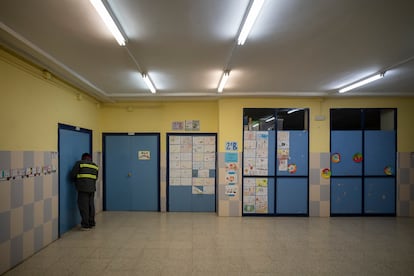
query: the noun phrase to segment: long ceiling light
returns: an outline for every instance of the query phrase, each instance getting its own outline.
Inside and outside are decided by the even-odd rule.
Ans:
[[[338,92],[340,93],[344,93],[351,90],[377,80],[382,78],[385,74],[385,72],[382,73],[378,74],[377,74],[371,77],[364,79],[353,84],[345,87],[339,90]]]
[[[224,71],[224,72],[220,81],[218,88],[218,92],[221,93],[223,90],[229,77],[229,73],[231,72],[228,71]]]
[[[115,38],[120,46],[125,46],[126,42],[126,40],[119,29],[114,20],[111,16],[109,12],[106,8],[102,1],[103,0],[90,0],[91,3],[94,7],[107,27]]]
[[[291,114],[298,111],[303,110],[300,108],[294,108],[296,109],[291,109],[287,111],[287,114]]]
[[[142,77],[148,87],[152,93],[156,93],[156,89],[148,75],[149,74],[142,74]]]
[[[262,7],[264,3],[264,0],[254,0],[251,6],[250,7],[248,14],[244,22],[238,38],[238,45],[242,45],[244,44],[251,29],[254,23],[257,18]]]

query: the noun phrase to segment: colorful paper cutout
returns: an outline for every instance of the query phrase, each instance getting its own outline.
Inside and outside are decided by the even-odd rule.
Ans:
[[[341,155],[338,153],[334,153],[333,155],[332,153],[331,159],[332,163],[339,163],[341,160]]]
[[[391,166],[386,166],[384,169],[384,173],[387,175],[392,175],[392,170]]]
[[[326,179],[330,178],[331,174],[331,172],[329,168],[325,168],[321,170],[321,176]]]
[[[296,164],[289,164],[288,167],[288,172],[292,174],[296,172],[297,171],[297,167]]]
[[[359,163],[363,161],[363,158],[362,153],[358,153],[360,152],[356,153],[353,155],[353,161],[357,163]]]

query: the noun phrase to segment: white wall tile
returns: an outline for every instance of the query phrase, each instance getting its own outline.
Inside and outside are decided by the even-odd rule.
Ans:
[[[34,227],[37,227],[43,224],[44,220],[44,201],[42,200],[34,203]]]
[[[34,177],[28,177],[30,178],[25,178],[23,181],[23,203],[24,205],[29,204],[34,202],[34,191],[35,187],[34,182]]]
[[[5,243],[0,244],[0,274],[1,274],[6,271],[10,268],[10,241],[3,242]]]
[[[10,210],[11,206],[11,182],[9,181],[0,181],[0,212],[2,212]]]
[[[34,253],[34,231],[32,228],[30,231],[24,232],[23,237],[23,258],[26,258],[30,256]]]
[[[11,238],[13,238],[22,234],[23,232],[23,206],[21,207],[15,208],[11,210],[11,216],[10,221],[11,219],[11,226],[10,224],[11,230],[10,228],[11,234]]]

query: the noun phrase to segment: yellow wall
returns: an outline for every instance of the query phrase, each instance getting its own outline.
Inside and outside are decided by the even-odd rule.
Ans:
[[[101,122],[102,132],[157,132],[161,133],[161,151],[166,151],[165,133],[172,132],[172,122],[176,121],[195,120],[200,120],[200,132],[218,132],[218,112],[217,103],[214,101],[199,102],[183,101],[181,102],[154,102],[132,103],[106,104],[101,107],[102,111]]]
[[[57,151],[58,141],[58,123],[63,123],[93,130],[93,151],[100,151],[99,112],[97,101],[53,77],[49,81],[45,78],[42,70],[36,67],[24,62],[0,48],[0,123],[1,127],[0,134],[0,150],[44,150]],[[78,100],[78,94],[82,95]]]
[[[367,97],[363,98],[359,97],[336,97],[327,99],[319,98],[271,98],[223,99],[219,101],[219,151],[224,151],[224,145],[226,141],[239,141],[239,151],[241,151],[243,125],[242,127],[243,108],[310,108],[309,126],[310,136],[310,152],[329,152],[329,147],[330,143],[329,136],[330,127],[329,112],[331,108],[397,108],[397,138],[398,144],[396,149],[400,152],[414,152],[414,127],[412,127],[414,116],[414,97]],[[321,121],[316,121],[314,117],[319,115],[325,116],[325,120]]]
[[[312,99],[308,98],[241,98],[239,99],[224,99],[219,101],[219,120],[220,124],[219,139],[219,147],[220,151],[224,151],[225,142],[230,141],[237,141],[239,144],[239,151],[242,151],[241,144],[242,146],[243,116],[243,108],[310,108],[310,152],[318,152],[329,151],[329,124],[328,120],[322,121],[314,121],[314,116],[323,114],[328,118],[327,114],[321,113],[320,108],[321,99],[315,98]]]
[[[57,150],[57,123],[63,123],[93,130],[93,151],[101,151],[101,132],[161,132],[161,150],[165,151],[165,133],[172,132],[172,121],[200,120],[200,132],[218,132],[218,152],[224,152],[224,142],[229,141],[237,141],[241,152],[243,123],[243,108],[310,108],[310,152],[329,152],[329,108],[360,107],[398,108],[398,152],[414,152],[414,129],[411,124],[414,117],[414,97],[364,97],[303,98],[225,98],[207,101],[156,101],[108,104],[101,103],[53,77],[49,80],[45,78],[41,69],[31,65],[0,49],[0,123],[2,127],[0,134],[0,150]],[[315,121],[315,115],[324,115],[326,119],[322,121]],[[80,101],[78,94],[82,95]]]

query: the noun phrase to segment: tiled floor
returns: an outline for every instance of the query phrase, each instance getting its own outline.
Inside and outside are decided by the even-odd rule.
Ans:
[[[11,275],[181,275],[381,275],[414,275],[414,218],[381,218],[377,217],[361,218],[245,217],[219,217],[215,214],[203,213],[157,213],[135,212],[104,212],[97,215],[97,227],[89,232],[75,230],[71,231],[6,274]]]

